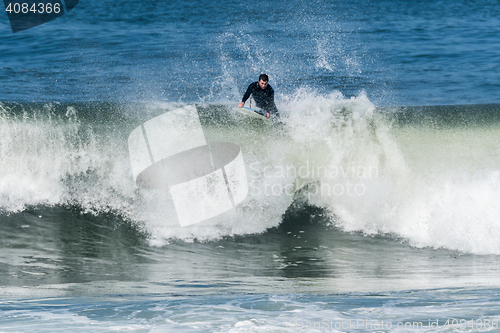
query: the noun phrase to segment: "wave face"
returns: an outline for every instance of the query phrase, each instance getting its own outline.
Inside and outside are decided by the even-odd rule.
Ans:
[[[498,200],[500,196],[498,163],[499,155],[498,138],[500,130],[496,105],[450,106],[427,108],[376,108],[364,93],[354,98],[346,98],[336,91],[327,95],[303,88],[283,98],[279,106],[283,114],[283,124],[272,125],[240,115],[233,107],[223,104],[202,104],[197,107],[207,141],[233,142],[240,146],[244,157],[249,189],[248,198],[233,211],[208,222],[182,228],[178,226],[169,193],[164,190],[151,190],[138,188],[133,179],[126,141],[130,132],[146,120],[183,105],[154,103],[107,104],[103,103],[43,104],[3,103],[0,116],[0,208],[3,214],[15,214],[34,207],[75,207],[83,212],[101,216],[113,213],[146,235],[152,245],[163,245],[177,238],[185,241],[218,239],[222,237],[262,233],[281,224],[287,212],[294,207],[314,206],[323,209],[328,218],[321,223],[348,232],[358,231],[373,235],[389,235],[417,247],[443,248],[477,254],[500,254],[500,247],[495,240],[500,232]]]

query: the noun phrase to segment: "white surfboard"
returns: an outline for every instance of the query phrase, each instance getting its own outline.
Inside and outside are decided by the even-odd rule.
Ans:
[[[248,116],[265,120],[270,120],[270,118],[267,118],[264,112],[263,111],[250,108],[243,106],[245,107],[239,108],[238,107],[239,112],[247,116]]]

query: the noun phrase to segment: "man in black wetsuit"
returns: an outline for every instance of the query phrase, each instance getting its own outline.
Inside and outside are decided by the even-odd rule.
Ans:
[[[261,108],[266,114],[267,119],[271,116],[275,117],[279,117],[279,113],[274,101],[274,91],[272,87],[268,84],[269,79],[266,74],[261,74],[259,77],[259,81],[251,83],[248,88],[242,99],[242,102],[238,105],[239,109],[243,107],[247,99],[252,95],[252,96],[256,103],[257,107]]]

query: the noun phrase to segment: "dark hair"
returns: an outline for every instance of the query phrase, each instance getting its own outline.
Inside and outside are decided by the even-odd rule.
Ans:
[[[269,81],[268,75],[266,74],[261,74],[259,77],[259,81],[262,80],[262,81],[267,82]]]

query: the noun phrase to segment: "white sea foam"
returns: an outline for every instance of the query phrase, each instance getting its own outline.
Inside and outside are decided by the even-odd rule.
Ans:
[[[497,137],[500,133],[496,127],[444,128],[404,125],[395,126],[377,110],[364,93],[354,98],[346,98],[336,91],[327,96],[304,88],[289,96],[280,96],[278,105],[283,115],[283,126],[272,126],[236,117],[222,126],[203,116],[203,129],[208,141],[234,142],[241,147],[246,168],[249,190],[247,198],[237,209],[206,222],[183,228],[178,226],[169,194],[166,190],[138,189],[132,176],[126,142],[125,124],[118,124],[111,132],[105,124],[82,121],[78,116],[79,109],[68,108],[66,115],[57,116],[45,110],[13,115],[4,109],[0,118],[0,207],[3,212],[18,212],[35,205],[76,205],[85,211],[95,213],[113,212],[133,221],[150,235],[152,245],[164,245],[172,239],[213,239],[228,235],[259,233],[280,224],[283,214],[292,202],[296,191],[309,183],[308,191],[303,192],[309,203],[326,208],[331,214],[333,224],[346,231],[359,231],[369,234],[390,234],[418,247],[440,247],[476,254],[500,254],[500,247],[496,241],[500,235],[498,202],[500,198]],[[151,106],[158,113],[156,104]]]

